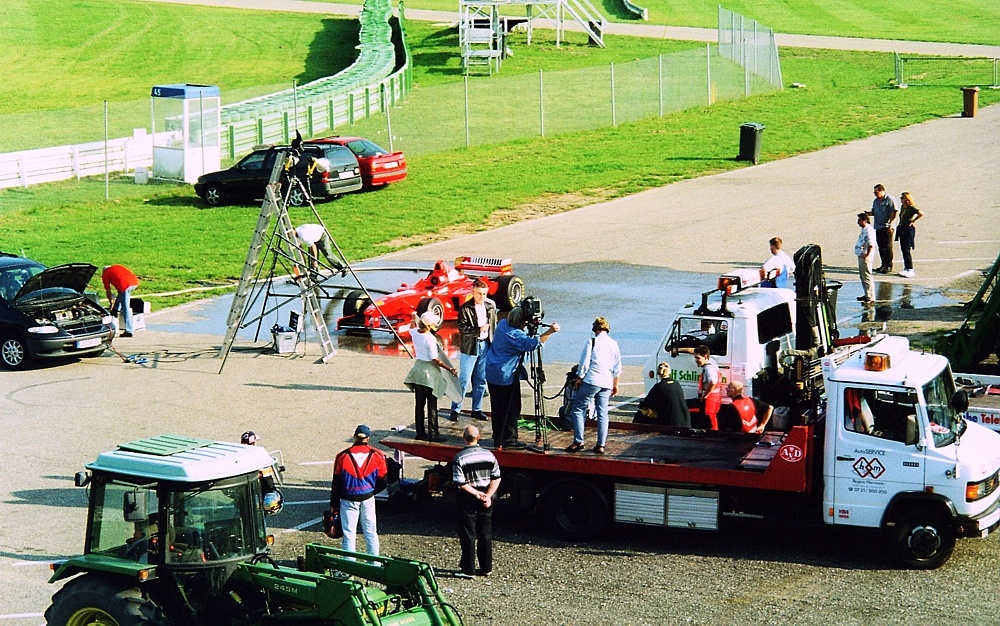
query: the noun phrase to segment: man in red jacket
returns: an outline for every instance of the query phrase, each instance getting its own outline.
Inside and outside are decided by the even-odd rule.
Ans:
[[[132,337],[133,329],[133,315],[131,309],[130,300],[132,291],[139,285],[139,281],[133,272],[121,265],[105,266],[102,275],[102,280],[109,302],[112,306],[111,311],[112,316],[117,317],[120,310],[124,318],[125,330],[118,336],[123,337]],[[112,300],[112,286],[118,294]]]
[[[330,502],[332,510],[339,510],[343,528],[342,549],[356,552],[356,534],[359,520],[367,547],[367,554],[379,556],[379,540],[376,526],[375,495],[386,487],[387,464],[383,453],[369,445],[370,427],[362,424],[356,428],[353,445],[339,453],[335,459]]]

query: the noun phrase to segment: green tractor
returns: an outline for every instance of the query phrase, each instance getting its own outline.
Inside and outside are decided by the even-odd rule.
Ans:
[[[274,538],[268,535],[264,517],[272,503],[274,458],[260,447],[164,435],[122,444],[116,450],[105,452],[76,476],[76,486],[89,486],[89,510],[84,554],[58,564],[50,582],[69,579],[55,595],[44,616],[50,626],[150,626],[303,624],[318,625],[461,624],[458,614],[442,597],[430,566],[421,562],[347,552],[318,544],[307,544],[296,569],[276,564],[267,553]]]

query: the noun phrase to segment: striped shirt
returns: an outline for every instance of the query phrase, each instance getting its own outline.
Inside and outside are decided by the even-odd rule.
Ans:
[[[467,483],[478,490],[485,491],[491,481],[500,478],[500,471],[498,463],[492,452],[475,444],[464,447],[455,457],[453,463],[453,481],[455,485],[460,487]]]

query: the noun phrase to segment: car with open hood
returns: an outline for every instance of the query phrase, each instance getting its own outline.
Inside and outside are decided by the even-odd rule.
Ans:
[[[84,263],[72,263],[49,268],[33,260],[0,252],[0,366],[14,370],[24,368],[30,360],[63,357],[95,356],[105,352],[114,335],[113,319],[110,313],[85,293],[89,282],[97,270],[96,266]]]

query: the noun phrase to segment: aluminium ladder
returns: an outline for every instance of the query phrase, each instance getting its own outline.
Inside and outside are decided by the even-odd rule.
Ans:
[[[223,360],[221,372],[241,324],[246,316],[247,302],[263,266],[260,262],[268,253],[292,260],[296,269],[294,280],[299,289],[306,313],[312,320],[323,351],[322,362],[326,363],[337,353],[321,312],[315,284],[287,210],[287,194],[281,195],[281,176],[286,167],[290,155],[288,151],[281,151],[277,158],[265,191],[265,197],[247,254],[242,273],[227,320],[227,331],[219,355]],[[302,184],[289,167],[289,187]],[[268,237],[273,217],[277,218],[273,232]]]

